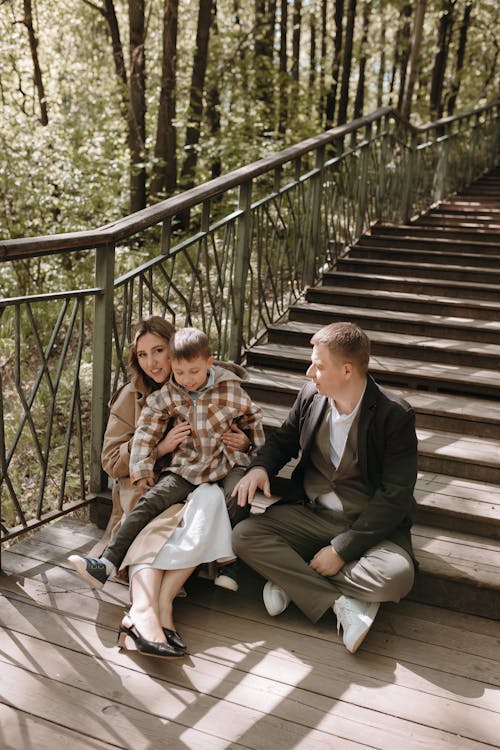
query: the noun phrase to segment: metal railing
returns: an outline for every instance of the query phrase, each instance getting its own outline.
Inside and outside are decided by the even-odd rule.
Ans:
[[[175,324],[200,326],[208,333],[215,355],[239,361],[244,350],[263,335],[267,325],[282,317],[297,298],[376,220],[405,222],[445,195],[457,190],[497,163],[500,136],[499,103],[418,128],[403,122],[395,111],[385,108],[277,153],[98,229],[53,236],[0,241],[0,259],[14,264],[49,254],[63,255],[74,252],[94,254],[95,274],[91,288],[83,278],[81,289],[40,290],[37,295],[0,299],[0,444],[1,533],[3,542],[87,503],[108,486],[101,468],[100,455],[110,393],[125,379],[125,354],[131,328],[139,318],[155,313],[169,316]]]

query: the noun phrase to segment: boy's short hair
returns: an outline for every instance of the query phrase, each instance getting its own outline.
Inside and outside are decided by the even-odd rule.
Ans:
[[[187,327],[176,330],[170,340],[169,351],[171,359],[176,360],[192,360],[200,356],[204,357],[208,359],[210,355],[208,336],[201,330],[190,327]]]
[[[368,337],[363,330],[353,323],[347,322],[339,322],[328,325],[316,332],[311,339],[311,344],[316,345],[321,344],[327,346],[331,354],[339,354],[358,368],[360,372],[365,374],[368,370],[370,353],[370,342]]]

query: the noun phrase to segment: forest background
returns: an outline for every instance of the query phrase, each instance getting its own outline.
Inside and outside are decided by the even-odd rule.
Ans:
[[[397,108],[416,125],[496,100],[499,90],[500,2],[491,0],[255,0],[0,0],[0,236],[4,239],[93,228],[298,141],[387,105]],[[51,274],[70,273],[77,259],[68,257],[62,267],[49,259],[35,265],[12,264],[2,274],[1,295],[28,294],[49,283]]]

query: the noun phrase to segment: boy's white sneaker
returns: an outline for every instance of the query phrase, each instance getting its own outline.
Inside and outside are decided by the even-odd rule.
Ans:
[[[353,598],[342,595],[334,602],[333,610],[337,618],[337,632],[339,633],[341,625],[343,630],[343,641],[345,646],[349,652],[355,653],[364,639],[372,625],[377,614],[380,604],[379,602],[363,602]]]
[[[290,599],[283,589],[270,581],[267,581],[263,590],[263,599],[266,610],[270,616],[276,616],[284,612],[290,603]]]

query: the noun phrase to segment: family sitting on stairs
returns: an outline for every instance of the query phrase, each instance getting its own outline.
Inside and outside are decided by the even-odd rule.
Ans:
[[[306,373],[310,381],[302,387],[284,423],[264,443],[260,411],[247,396],[235,371],[213,361],[206,336],[195,329],[181,329],[174,333],[164,319],[154,316],[138,325],[131,347],[132,384],[124,387],[129,404],[127,418],[118,417],[112,402],[108,432],[113,431],[113,451],[120,456],[121,472],[112,474],[123,488],[131,481],[137,495],[100,558],[71,555],[70,564],[87,581],[100,589],[115,569],[127,567],[131,591],[131,608],[120,625],[119,644],[131,638],[140,652],[155,656],[183,656],[187,647],[173,624],[173,600],[197,565],[214,560],[227,563],[219,568],[214,583],[233,590],[238,589],[236,555],[266,579],[262,597],[269,616],[281,615],[291,601],[314,623],[332,607],[346,648],[354,654],[367,634],[383,601],[397,602],[412,589],[416,564],[410,534],[417,469],[417,442],[413,409],[404,401],[379,387],[368,373],[370,343],[364,331],[352,323],[335,323],[322,328],[312,338],[311,364]],[[292,459],[300,457],[285,493],[261,514],[249,515],[250,506],[258,489],[270,499],[275,475]]]

